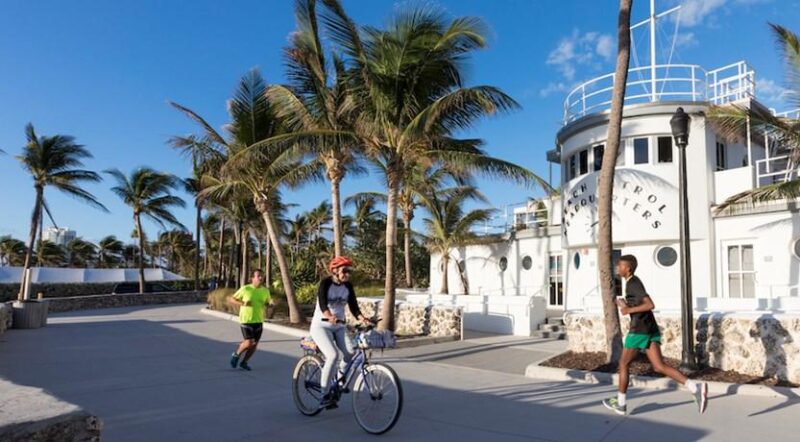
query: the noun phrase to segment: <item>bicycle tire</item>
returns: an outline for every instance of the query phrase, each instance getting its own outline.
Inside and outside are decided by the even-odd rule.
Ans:
[[[292,381],[292,388],[293,398],[298,411],[307,416],[314,416],[320,413],[323,409],[319,407],[319,400],[321,399],[322,393],[320,389],[319,398],[311,394],[313,399],[309,401],[305,401],[300,397],[301,392],[309,393],[305,382],[308,380],[303,372],[306,365],[313,364],[317,366],[317,371],[320,377],[323,365],[322,359],[316,355],[306,355],[298,361],[293,372]],[[299,378],[303,376],[302,380]]]
[[[382,434],[387,432],[392,429],[399,419],[403,405],[403,392],[399,377],[391,367],[385,364],[379,363],[372,363],[366,366],[367,375],[374,372],[380,372],[390,380],[396,391],[396,396],[394,408],[389,414],[388,419],[381,424],[375,425],[366,422],[366,416],[364,411],[360,410],[358,401],[362,393],[360,391],[364,383],[364,373],[359,373],[353,385],[351,392],[353,396],[353,410],[357,421],[363,430],[371,434]],[[370,400],[375,401],[376,399],[372,396],[373,392],[370,392]],[[381,392],[381,396],[378,400],[383,401],[383,392]]]

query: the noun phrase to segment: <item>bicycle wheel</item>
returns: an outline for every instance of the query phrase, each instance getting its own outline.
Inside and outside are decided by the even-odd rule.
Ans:
[[[298,361],[294,370],[292,384],[292,389],[294,401],[296,406],[301,413],[308,416],[313,416],[321,412],[320,401],[323,395],[320,383],[323,362],[317,355],[306,355]]]
[[[381,434],[387,432],[396,424],[402,410],[403,398],[402,390],[399,378],[394,370],[386,364],[375,363],[366,366],[365,371],[359,374],[354,383],[352,391],[353,397],[353,409],[358,424],[367,432],[373,434]]]

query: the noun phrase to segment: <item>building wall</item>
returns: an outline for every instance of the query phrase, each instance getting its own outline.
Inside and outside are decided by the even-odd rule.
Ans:
[[[466,263],[466,272],[470,294],[501,295],[545,295],[548,275],[548,261],[550,254],[561,253],[561,242],[559,232],[546,236],[534,236],[532,232],[521,231],[507,240],[486,244],[469,245],[452,250],[450,264],[448,271],[449,294],[466,294],[456,264],[461,261]],[[442,277],[441,266],[441,255],[431,255],[430,288],[432,293],[440,293]],[[532,265],[530,269],[524,269],[523,264],[525,256],[531,256]],[[504,272],[500,268],[500,261],[504,256],[507,260],[507,267]]]

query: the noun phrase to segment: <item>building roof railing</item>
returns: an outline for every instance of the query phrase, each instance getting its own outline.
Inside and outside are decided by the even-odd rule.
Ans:
[[[656,65],[654,69],[650,66],[646,66],[629,69],[626,86],[625,105],[664,101],[680,101],[709,102],[713,104],[723,104],[747,98],[755,98],[755,73],[746,62],[740,61],[708,72],[699,65],[683,64],[674,64]],[[610,108],[615,74],[611,73],[593,79],[579,85],[570,92],[564,102],[564,111],[563,124],[567,124],[589,114],[605,111]]]

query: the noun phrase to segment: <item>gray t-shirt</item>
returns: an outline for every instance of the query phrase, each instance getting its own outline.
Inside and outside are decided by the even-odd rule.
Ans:
[[[326,277],[320,283],[318,294],[318,301],[316,304],[313,320],[320,321],[324,318],[323,313],[324,310],[329,310],[335,315],[338,320],[346,320],[345,307],[349,306],[351,313],[357,317],[361,314],[352,284],[348,282],[339,284],[335,283],[331,277]]]

